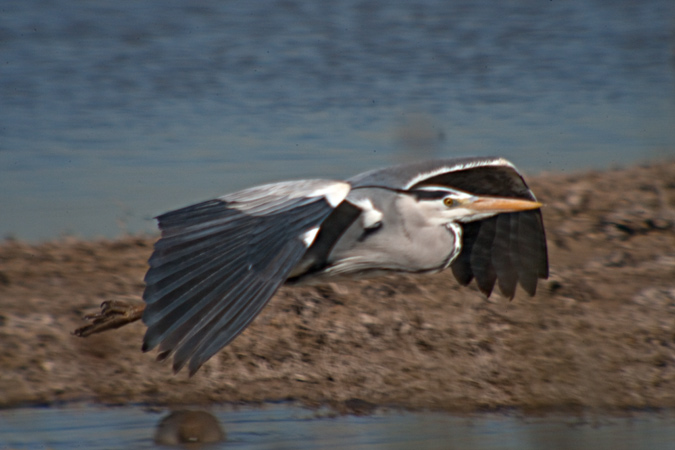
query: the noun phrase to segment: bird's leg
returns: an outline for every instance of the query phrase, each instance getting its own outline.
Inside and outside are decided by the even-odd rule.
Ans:
[[[123,300],[111,300],[105,301],[101,304],[101,311],[98,313],[85,315],[84,319],[92,322],[71,332],[76,336],[85,337],[112,329],[116,329],[141,319],[143,312],[145,308],[145,304],[136,302],[130,303]]]

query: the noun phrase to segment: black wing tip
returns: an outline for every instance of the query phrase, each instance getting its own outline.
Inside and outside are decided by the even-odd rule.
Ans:
[[[499,291],[500,295],[511,302],[514,299],[518,288],[510,289],[502,289],[500,286]],[[535,297],[537,289],[537,283],[533,286],[526,286],[521,283],[519,283],[521,287],[530,297]],[[479,289],[485,296],[489,298],[493,291],[493,289],[489,289],[483,288],[479,286]]]
[[[549,278],[550,273],[549,271],[548,258],[545,259],[543,267],[538,274],[540,279],[544,279],[545,280]]]
[[[503,297],[510,301],[512,301],[515,296],[516,288],[514,287],[513,289],[509,288],[507,289],[500,286],[499,289],[500,292]]]
[[[459,259],[455,261],[451,264],[451,270],[454,276],[458,283],[462,286],[466,286],[473,280],[474,276],[472,272],[470,267],[467,262]]]
[[[194,358],[190,361],[188,374],[190,378],[194,376],[199,370],[202,366],[204,362],[200,362],[198,363]]]
[[[522,286],[524,290],[530,297],[534,297],[536,294],[537,286],[536,282],[534,285],[530,286]]]
[[[172,371],[174,375],[178,374],[182,370],[186,363],[186,360],[179,359],[174,356],[172,366]],[[157,355],[156,359],[159,363],[165,361],[171,357],[174,353],[173,348],[169,350],[161,351]],[[198,367],[194,370],[190,369],[189,376],[192,377],[197,371],[200,368]]]
[[[538,285],[538,279],[548,279],[548,273],[544,276],[540,276],[532,282],[528,283],[518,279],[518,283],[512,287],[504,287],[497,283],[499,290],[499,292],[502,296],[510,301],[515,297],[517,290],[517,284],[531,297],[536,296]],[[488,298],[491,296],[494,291],[495,282],[488,283],[484,280],[482,283],[476,278],[476,284],[480,292]],[[474,277],[466,278],[461,279],[457,278],[457,281],[463,286],[467,286]]]
[[[172,366],[172,371],[175,375],[176,374],[181,371],[185,364],[185,361],[181,361],[174,358],[174,360]],[[191,371],[190,376],[194,375]]]
[[[482,293],[488,298],[491,296],[494,287],[493,283],[491,287],[489,284],[482,283],[478,283],[477,279],[477,284],[480,291]]]
[[[161,351],[157,353],[156,360],[159,361],[164,361],[169,358],[172,352],[172,350],[164,350],[166,351]]]
[[[188,376],[190,378],[194,376],[199,370],[201,368],[205,361],[199,361],[196,355],[189,358],[189,364],[187,359],[181,359],[174,356],[172,367],[172,371],[175,376],[177,374],[188,364]]]
[[[171,357],[174,353],[174,349],[169,349],[157,352],[156,361],[161,362],[165,361]],[[172,366],[172,370],[174,375],[181,371],[186,364],[186,360],[179,360],[174,355],[174,360]],[[189,373],[189,377],[193,377],[201,367],[203,363],[195,364],[194,356],[190,362]],[[157,345],[152,345],[145,341],[142,346],[142,351],[145,353],[150,351],[154,349]]]

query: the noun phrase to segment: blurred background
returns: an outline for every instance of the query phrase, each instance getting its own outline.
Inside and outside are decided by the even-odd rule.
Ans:
[[[39,241],[69,234],[85,238],[155,231],[153,215],[258,183],[304,177],[345,178],[364,170],[415,159],[467,155],[501,155],[513,161],[530,176],[545,171],[604,169],[675,156],[675,4],[672,0],[622,1],[611,0],[539,1],[444,0],[319,2],[294,0],[242,2],[204,1],[132,1],[2,0],[0,14],[0,236]]]

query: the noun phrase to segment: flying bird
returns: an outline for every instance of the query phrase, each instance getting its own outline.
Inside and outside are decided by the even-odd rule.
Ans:
[[[172,358],[175,373],[187,364],[192,376],[206,361],[240,334],[257,316],[282,284],[311,284],[397,272],[431,273],[450,268],[459,283],[467,286],[474,278],[479,289],[488,297],[496,284],[504,297],[513,298],[518,284],[530,295],[535,295],[538,279],[548,278],[548,257],[540,204],[513,163],[499,157],[475,157],[425,161],[373,170],[343,181],[319,179],[280,182],[254,187],[157,216],[161,237],[156,243],[145,278],[144,307],[137,311],[147,326],[143,346],[144,352],[159,347],[159,359]]]

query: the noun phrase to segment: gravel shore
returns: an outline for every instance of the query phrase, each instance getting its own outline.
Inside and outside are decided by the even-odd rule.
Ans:
[[[140,322],[83,339],[70,334],[105,300],[141,301],[144,274],[155,237],[139,236],[89,241],[67,238],[36,244],[7,239],[0,244],[0,407],[80,401],[114,404],[138,403],[169,405],[296,400],[307,405],[329,405],[340,411],[363,412],[376,405],[464,412],[515,408],[523,411],[580,410],[622,410],[675,407],[675,160],[602,172],[537,175],[527,180],[542,203],[549,247],[551,274],[532,299],[520,290],[512,302],[495,293],[488,300],[472,285],[460,288],[449,271],[429,276],[395,276],[315,287],[282,288],[252,326],[190,378],[184,372],[174,375],[169,364],[156,362],[153,354],[140,352],[144,326]]]

